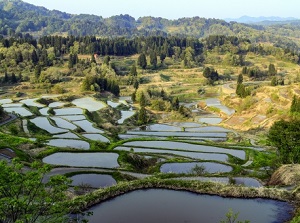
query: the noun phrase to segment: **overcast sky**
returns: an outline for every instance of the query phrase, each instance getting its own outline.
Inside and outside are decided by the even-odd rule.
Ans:
[[[49,9],[55,9],[74,14],[82,14],[80,13],[99,15],[105,17],[109,17],[113,15],[128,14],[136,18],[144,16],[148,16],[161,17],[171,19],[175,19],[183,17],[189,17],[198,16],[208,18],[237,18],[246,15],[255,17],[262,16],[294,17],[299,18],[300,0],[217,0],[151,0],[147,1],[143,0],[23,0],[26,2],[36,5],[45,7]]]

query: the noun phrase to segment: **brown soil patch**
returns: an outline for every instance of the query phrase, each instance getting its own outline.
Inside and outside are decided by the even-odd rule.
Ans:
[[[291,164],[289,165],[284,165],[275,171],[270,180],[268,184],[269,185],[295,185],[300,183],[300,164]]]

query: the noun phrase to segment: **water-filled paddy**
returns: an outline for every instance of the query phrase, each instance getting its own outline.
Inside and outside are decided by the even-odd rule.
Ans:
[[[121,119],[118,120],[118,124],[123,124],[124,121],[129,118],[133,116],[135,113],[134,111],[121,111]]]
[[[223,198],[218,196],[214,196],[195,194],[190,192],[159,189],[150,189],[148,190],[141,190],[130,192],[95,206],[90,209],[93,215],[88,218],[90,223],[98,223],[99,221],[107,223],[155,223],[163,223],[165,222],[180,223],[186,222],[197,223],[201,222],[206,223],[216,223],[225,219],[227,213],[231,208],[235,213],[239,213],[238,220],[249,220],[250,222],[269,223],[279,223],[287,221],[290,217],[290,213],[294,208],[285,202],[281,202],[272,200],[256,199]]]
[[[175,126],[164,124],[155,124],[151,125],[139,127],[133,130],[136,131],[178,131],[178,132],[182,131],[182,128],[177,126]]]
[[[83,115],[65,115],[63,116],[58,116],[56,117],[60,117],[69,121],[73,121],[86,120],[86,117]]]
[[[47,107],[45,108],[43,108],[39,110],[39,111],[41,115],[48,116],[48,114],[49,108]]]
[[[116,184],[117,183],[115,179],[110,175],[100,174],[80,174],[70,177],[72,181],[72,186],[88,185],[89,186],[93,188],[102,188],[111,186]]]
[[[0,104],[8,104],[14,102],[10,99],[0,99]]]
[[[222,118],[212,117],[205,117],[203,118],[199,118],[199,122],[207,123],[208,124],[212,125],[216,125],[221,123],[223,119]]]
[[[27,105],[28,106],[34,106],[40,108],[45,107],[45,105],[35,102],[38,98],[33,98],[35,99],[26,99],[19,101],[22,103]]]
[[[99,110],[107,106],[106,105],[106,104],[100,101],[96,101],[96,100],[90,97],[84,97],[86,98],[81,98],[73,100],[72,103],[78,107],[80,107],[86,109],[91,112]]]
[[[78,139],[79,138],[76,134],[69,132],[67,133],[57,135],[53,135],[53,138],[57,138],[68,139]]]
[[[78,127],[73,124],[67,121],[66,120],[59,117],[51,117],[52,120],[55,121],[55,122],[58,127],[67,129],[74,130]]]
[[[5,108],[18,107],[22,107],[23,105],[23,103],[14,103],[10,104],[3,104],[2,107]]]
[[[128,151],[129,151],[133,150],[134,152],[143,153],[165,154],[176,155],[190,158],[204,160],[212,160],[216,161],[225,162],[228,160],[228,156],[224,154],[203,153],[177,151],[173,150],[151,149],[143,148],[136,148],[124,147],[118,146],[120,147],[116,147],[115,150]]]
[[[29,120],[33,123],[38,127],[45,130],[50,133],[53,134],[61,133],[65,132],[69,131],[68,130],[60,128],[58,128],[50,124],[49,119],[48,121],[47,117],[36,117],[36,118]]]
[[[217,163],[209,162],[204,162],[198,163],[192,162],[194,163],[167,163],[162,165],[160,169],[161,172],[166,173],[185,173],[190,174],[188,173],[193,173],[193,168],[197,166],[200,166],[205,168],[204,171],[208,173],[224,173],[232,171],[232,167],[227,165]]]
[[[80,108],[62,108],[58,109],[54,109],[55,114],[58,115],[79,115],[83,114],[83,110]]]
[[[73,121],[73,123],[83,129],[85,132],[90,133],[104,133],[104,131],[96,128],[94,126],[93,128],[93,123],[92,123],[87,120],[83,120],[79,121]]]
[[[110,142],[110,141],[109,139],[105,137],[100,134],[82,134],[82,136],[88,139],[97,141],[106,142]]]
[[[64,106],[66,103],[60,102],[55,102],[51,103],[47,106],[50,108],[55,108]]]
[[[43,161],[45,163],[55,165],[73,166],[76,167],[89,167],[110,168],[114,168],[119,167],[117,160],[119,156],[118,154],[112,153],[55,153],[51,155],[44,158]]]
[[[57,147],[66,148],[70,147],[68,148],[82,149],[86,150],[90,149],[90,144],[88,142],[80,140],[64,139],[52,139],[46,144],[48,145]]]
[[[212,138],[225,138],[227,137],[227,133],[223,132],[214,132],[216,133],[208,132],[162,132],[164,131],[158,132],[154,132],[138,131],[140,132],[134,131],[128,131],[127,134],[135,134],[153,136],[159,136],[174,137],[172,136],[179,137],[193,137]]]
[[[244,150],[227,149],[216,147],[203,145],[199,145],[186,143],[179,142],[165,141],[132,141],[134,142],[130,142],[124,143],[124,146],[130,147],[131,146],[141,147],[156,148],[161,148],[174,150],[178,149],[179,150],[199,152],[216,153],[225,153],[237,157],[241,159],[245,159],[246,154]]]
[[[205,101],[207,105],[207,106],[211,107],[215,107],[219,109],[224,113],[228,115],[231,115],[235,113],[235,110],[227,107],[227,106],[221,104],[220,100],[216,98],[208,98],[210,99],[206,99]]]
[[[23,107],[3,107],[3,109],[7,112],[11,113],[13,112],[20,115],[20,116],[25,117],[31,116],[33,115],[30,111]]]

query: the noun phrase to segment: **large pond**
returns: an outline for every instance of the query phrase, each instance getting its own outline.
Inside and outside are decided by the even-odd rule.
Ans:
[[[102,188],[111,186],[116,184],[117,183],[115,179],[110,175],[100,174],[80,174],[70,177],[72,181],[72,186],[88,185],[89,186],[93,188]]]
[[[55,165],[60,165],[78,167],[90,167],[109,168],[114,168],[119,167],[117,160],[119,156],[118,154],[114,153],[56,153],[51,155],[44,158],[43,161],[45,163]]]
[[[225,162],[228,160],[228,156],[224,154],[203,153],[191,152],[187,152],[171,150],[155,149],[137,148],[123,147],[119,146],[121,147],[116,147],[115,150],[128,151],[133,151],[139,153],[146,153],[161,154],[165,154],[176,155],[190,158],[204,160],[212,160],[216,161]]]
[[[211,107],[215,107],[219,109],[223,112],[228,115],[231,115],[235,113],[235,110],[227,107],[227,106],[221,104],[220,100],[216,98],[208,98],[210,99],[206,99],[205,101],[207,105],[207,106]]]
[[[94,214],[88,218],[90,223],[98,223],[99,221],[107,223],[163,223],[167,222],[174,223],[181,223],[185,222],[194,223],[216,223],[226,219],[226,214],[231,208],[235,213],[239,213],[238,220],[248,220],[254,223],[281,223],[287,221],[291,216],[290,212],[294,209],[292,206],[285,202],[261,199],[248,199],[224,198],[217,196],[202,195],[189,192],[160,189],[151,189],[147,190],[139,190],[127,193],[93,207],[89,210]]]
[[[186,173],[188,174],[197,173],[192,170],[196,167],[196,166],[205,168],[204,169],[204,172],[211,173],[223,173],[232,171],[232,167],[227,165],[217,163],[209,162],[201,162],[197,163],[167,163],[162,165],[160,169],[161,172],[166,173],[176,173],[180,174],[181,173]]]
[[[71,102],[78,107],[80,107],[86,109],[91,112],[99,110],[107,106],[106,105],[106,104],[100,101],[96,101],[95,99],[89,97],[85,97],[85,98],[76,99]]]
[[[46,144],[48,145],[58,147],[65,148],[69,148],[82,149],[86,150],[90,149],[90,144],[86,142],[81,140],[63,139],[52,139]]]
[[[203,152],[212,153],[226,153],[241,159],[245,159],[246,154],[244,150],[227,149],[216,147],[203,145],[199,145],[186,143],[167,141],[132,141],[134,142],[130,142],[124,143],[124,146],[149,147],[147,148],[160,148],[176,150],[176,149],[180,150],[191,151]]]

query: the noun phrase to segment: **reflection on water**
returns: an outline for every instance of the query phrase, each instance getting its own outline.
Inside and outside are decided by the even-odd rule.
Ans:
[[[94,214],[88,218],[90,223],[96,223],[100,222],[111,223],[163,223],[167,222],[174,223],[181,223],[185,222],[194,223],[216,223],[226,219],[226,214],[231,208],[235,213],[239,213],[237,221],[248,220],[254,223],[281,223],[286,221],[291,217],[289,213],[293,210],[292,206],[285,202],[281,202],[277,201],[260,199],[243,199],[223,198],[218,196],[200,195],[189,192],[160,189],[150,189],[148,190],[140,190],[131,192],[120,196],[95,206],[89,210]]]

